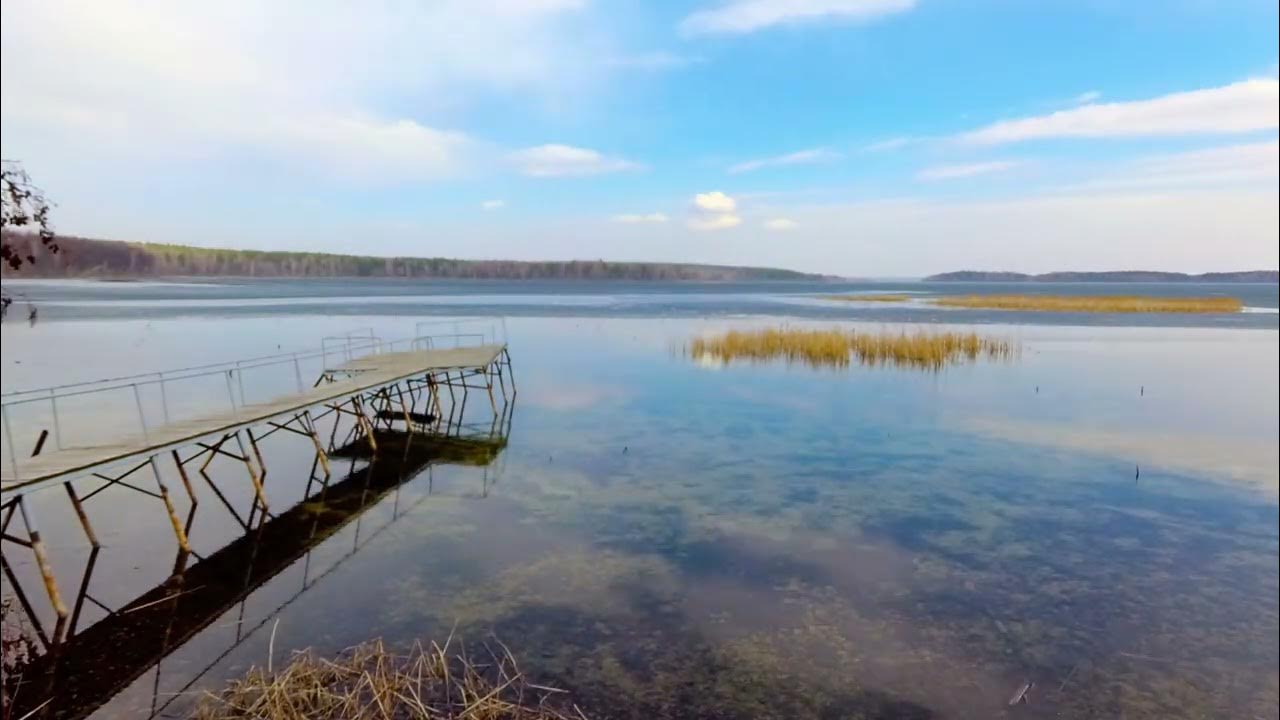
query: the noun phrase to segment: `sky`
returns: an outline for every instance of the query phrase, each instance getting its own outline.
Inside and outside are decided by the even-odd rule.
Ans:
[[[1275,0],[689,0],[685,2],[581,0],[118,2],[114,0],[6,0],[0,8],[0,139],[4,158],[19,160],[55,203],[54,226],[67,235],[225,247],[469,258],[652,260],[771,266],[857,277],[909,277],[956,269],[1051,270],[1153,269],[1191,272],[1277,268],[1280,227],[1278,20]]]

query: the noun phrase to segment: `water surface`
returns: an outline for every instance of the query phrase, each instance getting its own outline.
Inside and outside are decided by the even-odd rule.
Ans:
[[[274,282],[233,286],[50,284],[42,288],[41,323],[3,326],[4,390],[307,348],[326,336],[367,329],[386,339],[414,334],[416,317],[503,311],[519,387],[504,448],[487,466],[439,463],[372,501],[359,517],[272,577],[96,712],[105,718],[181,713],[195,694],[266,660],[273,633],[276,663],[303,646],[331,653],[375,636],[400,644],[455,634],[470,643],[501,638],[537,682],[567,688],[594,717],[1275,717],[1278,702],[1277,337],[1274,315],[1240,316],[1221,328],[1205,318],[1071,318],[941,311],[909,318],[814,304],[804,289],[601,287],[588,293],[504,283],[440,296],[415,292],[364,295],[365,286]],[[703,366],[683,357],[681,345],[695,333],[780,323],[877,328],[942,319],[1020,342],[1021,359],[927,372],[880,367],[821,370],[780,364]],[[95,520],[107,546],[96,560],[93,592],[109,607],[137,596],[172,572],[172,540],[163,511],[107,491]],[[88,550],[52,493],[40,511],[59,573],[78,580]],[[305,486],[309,457],[288,442],[270,448],[271,490],[283,499]],[[192,543],[209,553],[238,534],[214,502],[200,502]],[[189,390],[192,407],[215,401],[225,385]],[[1010,694],[1034,680],[1028,705],[1008,706]],[[101,407],[65,422],[91,432]],[[6,558],[30,578],[29,559],[5,546]],[[1275,308],[1274,285],[1246,303]],[[227,480],[235,499],[247,500],[246,483]]]

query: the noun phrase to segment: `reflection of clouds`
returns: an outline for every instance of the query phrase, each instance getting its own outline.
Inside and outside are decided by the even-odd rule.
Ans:
[[[521,386],[519,398],[521,405],[531,405],[555,411],[567,411],[584,409],[608,402],[620,402],[630,397],[631,393],[623,386],[584,382],[576,382],[572,384],[560,384],[555,381],[542,382],[540,377],[539,382]]]
[[[696,366],[703,369],[714,370],[720,370],[728,366],[728,360],[718,357],[710,353],[701,353],[693,356],[693,361]]]
[[[1211,479],[1230,478],[1274,495],[1280,492],[1280,446],[1272,442],[1209,435],[1091,427],[1057,422],[983,418],[965,421],[969,430],[998,439],[1121,457],[1139,464],[1204,475]]]

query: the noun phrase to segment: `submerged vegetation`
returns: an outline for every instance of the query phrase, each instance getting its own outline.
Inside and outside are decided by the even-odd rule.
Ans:
[[[696,338],[686,347],[686,353],[695,359],[723,364],[738,360],[761,362],[780,359],[816,366],[845,367],[855,360],[864,365],[889,365],[937,371],[948,365],[975,361],[982,358],[1004,361],[1015,356],[1019,349],[1007,340],[982,336],[974,333],[928,330],[912,332],[882,332],[872,333],[838,329],[816,330],[783,328],[745,331],[732,330],[717,336]]]
[[[529,683],[505,647],[499,652],[490,649],[483,662],[472,661],[465,654],[449,655],[448,641],[443,648],[433,642],[428,649],[416,644],[405,656],[390,652],[379,639],[353,647],[334,660],[321,658],[311,651],[299,652],[281,671],[253,667],[244,678],[233,681],[221,694],[207,696],[194,713],[195,720],[282,720],[286,718],[368,719],[417,718],[472,720],[585,720],[585,715],[567,700],[564,691]]]
[[[1122,313],[1232,313],[1241,311],[1242,304],[1239,299],[1228,297],[1165,297],[1143,296],[1072,296],[1007,294],[1003,295],[970,295],[937,298],[933,302],[938,305],[950,307],[1069,312]]]

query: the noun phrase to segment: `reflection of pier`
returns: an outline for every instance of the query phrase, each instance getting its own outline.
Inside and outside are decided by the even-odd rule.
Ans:
[[[78,717],[93,710],[162,659],[238,602],[242,605],[252,591],[304,556],[308,575],[311,549],[394,491],[398,518],[400,485],[426,470],[430,490],[430,465],[444,463],[484,466],[487,493],[488,468],[505,445],[515,390],[509,356],[503,343],[437,349],[439,339],[418,337],[402,350],[374,340],[376,352],[359,358],[348,345],[344,361],[330,368],[326,351],[315,387],[260,403],[245,403],[243,369],[216,368],[204,375],[225,373],[231,411],[148,427],[137,382],[132,383],[143,433],[96,445],[63,445],[65,429],[57,428],[57,449],[40,453],[49,432],[41,432],[34,458],[15,458],[9,407],[45,399],[58,419],[58,401],[103,390],[54,389],[39,398],[6,396],[5,427],[9,458],[0,508],[4,547],[17,546],[30,553],[40,573],[23,586],[9,557],[0,552],[7,594],[15,596],[29,628],[35,657],[19,674],[5,673],[6,698],[17,698],[4,717],[18,717],[37,709],[36,717]],[[165,582],[114,610],[92,592],[94,568],[102,548],[89,515],[89,500],[108,488],[142,506],[165,507],[177,551],[171,576]],[[71,607],[67,606],[36,521],[34,500],[54,500],[33,494],[61,485],[90,550]],[[311,471],[301,501],[284,511],[268,505],[265,439],[278,433],[306,438]],[[199,499],[217,499],[243,534],[220,549],[202,557],[189,543]],[[462,423],[472,390],[483,391],[482,405],[493,413],[481,427]],[[242,466],[239,483],[217,476],[210,464],[218,458]],[[183,520],[181,515],[166,480],[182,486],[190,508]],[[181,379],[203,376],[178,372],[160,380],[161,398]],[[83,613],[89,608],[107,615],[81,629]],[[351,464],[343,480],[330,482],[337,465]],[[300,377],[299,355],[283,358]],[[213,497],[197,490],[195,479],[202,479]],[[249,511],[237,510],[237,497],[248,500]],[[47,599],[47,611],[36,607],[41,594]],[[300,594],[319,578],[305,579]],[[235,645],[246,635],[238,624]]]
[[[93,547],[65,637],[23,669],[21,685],[8,689],[18,699],[11,711],[15,718],[39,709],[33,717],[83,717],[154,667],[158,686],[161,660],[228,611],[239,607],[234,641],[185,682],[188,688],[265,623],[245,627],[245,604],[253,591],[300,560],[304,563],[302,587],[268,615],[276,614],[430,494],[432,465],[457,464],[485,467],[483,495],[489,486],[487,468],[505,447],[512,405],[504,404],[485,430],[464,426],[460,421],[424,432],[378,429],[372,434],[379,451],[366,463],[351,459],[352,472],[337,483],[314,483],[305,499],[253,527],[250,531],[220,549],[179,570],[166,581],[133,599],[85,629],[76,628],[84,603],[98,603],[88,590],[99,547]],[[312,550],[393,493],[392,520],[362,537],[357,530],[353,548],[317,576],[310,576]],[[402,509],[399,493],[402,484],[426,474],[426,493]],[[369,456],[365,438],[331,452],[332,457]],[[154,698],[153,714],[165,709],[159,698]]]

